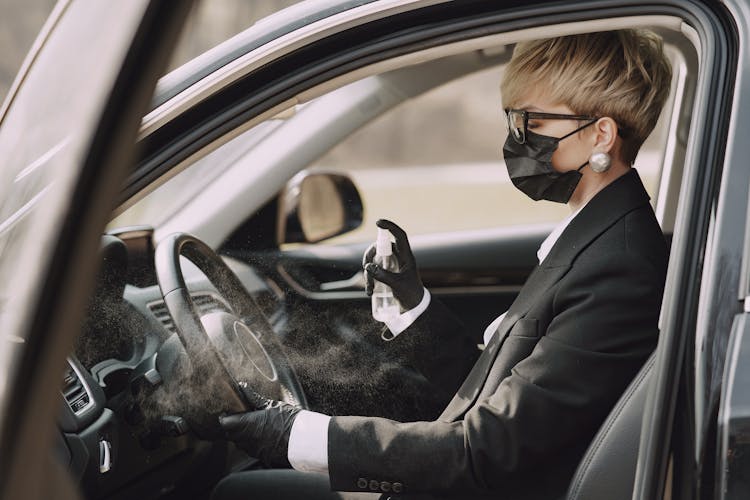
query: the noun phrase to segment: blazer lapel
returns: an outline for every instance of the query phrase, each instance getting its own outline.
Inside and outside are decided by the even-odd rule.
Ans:
[[[475,401],[485,383],[491,368],[509,332],[516,322],[525,315],[541,294],[547,290],[563,277],[570,268],[577,255],[599,235],[627,213],[638,207],[648,203],[648,196],[635,169],[630,171],[610,184],[597,194],[571,222],[561,235],[542,264],[534,269],[491,340],[477,361],[458,391],[439,418],[443,421],[454,421],[460,419]]]
[[[454,397],[440,416],[440,420],[451,421],[458,419],[473,404],[481,390],[494,361],[506,337],[515,323],[526,314],[529,308],[533,305],[538,294],[543,292],[553,285],[563,276],[570,266],[563,265],[553,267],[537,266],[530,276],[516,299],[511,306],[497,330]]]
[[[648,204],[649,198],[635,169],[631,168],[629,172],[614,181],[592,198],[581,211],[570,223],[550,251],[544,262],[546,266],[570,265],[580,253],[586,247],[596,238],[628,213],[635,209]]]

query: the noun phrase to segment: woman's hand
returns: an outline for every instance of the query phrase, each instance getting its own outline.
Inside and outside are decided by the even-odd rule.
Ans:
[[[288,459],[288,446],[290,433],[294,421],[301,408],[287,403],[266,398],[249,388],[244,388],[243,392],[255,410],[247,412],[219,417],[219,422],[227,439],[233,441],[251,456],[258,458],[268,467],[275,468],[291,468]]]
[[[394,295],[400,303],[404,310],[410,310],[420,304],[424,294],[424,288],[418,272],[414,256],[411,250],[406,233],[397,224],[385,219],[381,219],[376,222],[377,227],[389,230],[395,239],[394,254],[398,263],[398,272],[387,271],[373,262],[376,250],[374,244],[369,247],[363,258],[363,264],[366,280],[366,292],[368,296],[372,295],[374,284],[373,280],[377,280],[391,287]]]

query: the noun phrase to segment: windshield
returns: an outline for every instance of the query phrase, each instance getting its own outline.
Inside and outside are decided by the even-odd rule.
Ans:
[[[202,158],[170,179],[115,218],[108,224],[107,229],[129,226],[146,226],[158,227],[186,205],[201,191],[251,150],[282,123],[282,119],[272,119],[255,126]]]

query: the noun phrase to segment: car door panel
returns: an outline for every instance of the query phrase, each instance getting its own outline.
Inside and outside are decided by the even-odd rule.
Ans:
[[[485,327],[497,316],[507,309],[537,262],[536,251],[551,229],[549,224],[535,227],[514,228],[418,236],[410,239],[424,285],[465,323],[469,332],[475,334],[478,342]],[[363,292],[364,280],[361,270],[362,257],[367,247],[366,243],[342,246],[307,246],[279,253],[275,270],[285,286],[300,300],[313,304],[318,308],[329,308],[331,303],[345,300],[364,308],[369,308],[369,301]]]

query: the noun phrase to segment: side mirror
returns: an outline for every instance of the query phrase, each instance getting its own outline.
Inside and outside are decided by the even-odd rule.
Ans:
[[[350,178],[342,174],[318,172],[313,173],[302,171],[289,181],[281,195],[277,238],[280,243],[313,243],[346,233],[360,226],[363,220],[363,205],[358,190]]]

